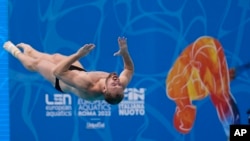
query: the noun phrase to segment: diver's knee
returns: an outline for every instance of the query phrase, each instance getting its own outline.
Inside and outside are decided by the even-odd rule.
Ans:
[[[53,60],[59,61],[63,59],[65,57],[63,55],[59,53],[56,53],[52,55]]]

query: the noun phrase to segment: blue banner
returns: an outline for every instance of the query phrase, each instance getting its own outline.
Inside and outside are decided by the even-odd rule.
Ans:
[[[10,0],[8,5],[9,15],[8,21],[9,33],[9,40],[16,44],[23,42],[29,44],[37,50],[48,54],[59,53],[66,55],[70,55],[75,52],[86,43],[94,43],[96,46],[94,50],[80,61],[88,71],[100,70],[110,72],[120,72],[123,68],[122,58],[112,56],[119,49],[117,40],[118,36],[126,36],[128,43],[128,48],[135,65],[135,73],[131,82],[125,90],[125,97],[120,104],[113,106],[101,100],[91,102],[80,98],[73,94],[64,94],[59,92],[38,73],[27,71],[15,57],[9,55],[9,91],[10,113],[10,140],[15,141],[23,140],[30,141],[50,141],[54,140],[67,141],[95,141],[99,140],[108,141],[163,141],[167,140],[190,141],[228,140],[228,134],[218,115],[218,108],[209,91],[200,98],[192,101],[196,113],[192,120],[193,124],[186,134],[177,129],[174,116],[177,109],[177,104],[169,95],[167,91],[167,81],[169,72],[183,52],[193,43],[202,36],[212,37],[220,43],[223,50],[226,64],[229,69],[247,64],[250,60],[249,51],[250,22],[249,15],[250,0],[234,0],[186,1],[158,0],[149,1],[137,0],[132,1],[126,0],[76,0],[44,1],[40,0],[24,2],[22,1]],[[246,111],[250,108],[249,70],[247,66],[241,71],[237,71],[235,79],[231,81],[229,90],[232,97],[235,101],[239,112],[241,124],[247,124],[248,119]]]
[[[1,90],[0,99],[0,140],[3,141],[8,141],[10,136],[9,122],[10,122],[9,117],[9,96],[8,89],[9,91],[8,78],[8,55],[1,47],[0,52],[0,57],[1,59],[0,63],[1,67],[0,72],[0,92]],[[0,44],[3,45],[4,43],[8,38],[8,2],[5,0],[0,0]]]

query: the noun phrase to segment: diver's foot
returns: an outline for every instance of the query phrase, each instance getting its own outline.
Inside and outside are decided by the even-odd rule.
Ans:
[[[10,55],[14,55],[12,56],[17,57],[18,54],[22,52],[10,41],[8,41],[4,43],[3,48],[8,52],[12,54]]]
[[[20,43],[16,45],[17,47],[23,50],[23,54],[33,57],[37,57],[34,55],[35,50],[29,45],[24,43]]]
[[[196,107],[192,105],[188,105],[186,106],[182,109],[181,109],[178,107],[176,107],[176,111],[174,117],[174,123],[175,127],[180,133],[187,134],[192,128],[195,120],[196,114]]]

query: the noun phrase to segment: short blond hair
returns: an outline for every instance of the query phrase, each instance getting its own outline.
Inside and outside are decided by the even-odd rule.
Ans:
[[[112,95],[111,93],[107,92],[105,93],[104,94],[104,98],[107,103],[114,105],[118,104],[122,101],[124,97],[124,93],[117,93]]]

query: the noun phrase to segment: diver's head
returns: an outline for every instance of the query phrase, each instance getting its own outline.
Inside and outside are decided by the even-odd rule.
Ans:
[[[105,101],[109,103],[110,104],[114,105],[120,103],[122,100],[124,96],[124,89],[120,82],[119,78],[116,73],[110,73],[108,77],[106,78],[105,85],[104,97]]]

